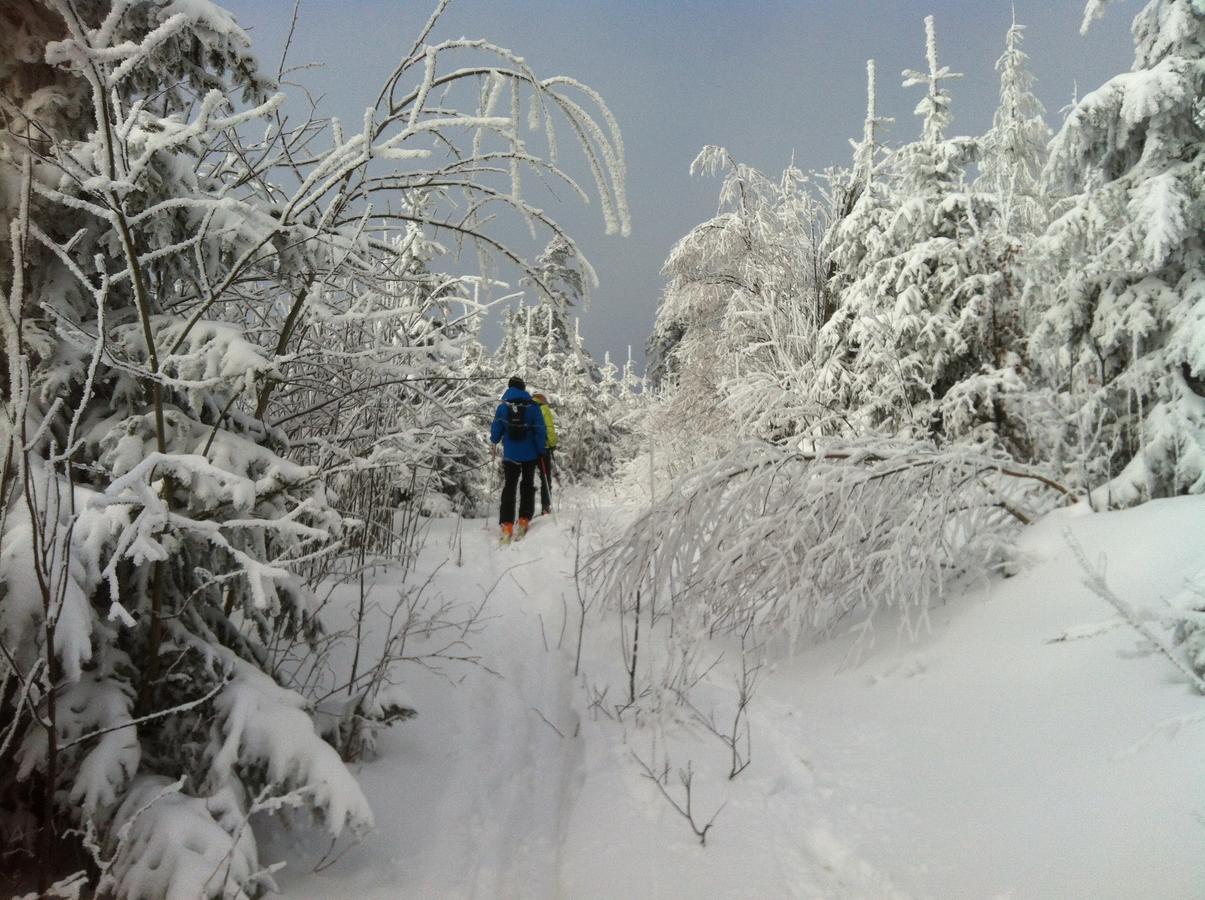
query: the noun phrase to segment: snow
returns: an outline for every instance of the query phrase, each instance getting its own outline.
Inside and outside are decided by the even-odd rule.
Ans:
[[[161,776],[143,775],[135,782],[117,814],[117,823],[127,836],[113,861],[112,874],[123,896],[135,900],[181,900],[214,894],[230,900],[245,900],[248,896],[238,885],[257,882],[268,889],[273,885],[268,873],[259,873],[253,840],[244,828],[232,836],[213,817],[219,798],[208,801],[180,793],[181,782],[172,783]]]
[[[1205,489],[1205,303],[1200,186],[1205,0],[1148,0],[1135,21],[1136,65],[1075,104],[1050,149],[1014,20],[1002,62],[1000,107],[988,136],[946,138],[951,109],[932,16],[926,19],[926,70],[903,75],[924,90],[921,138],[893,149],[877,142],[873,66],[857,168],[767,177],[711,146],[693,169],[722,177],[719,211],[672,248],[654,342],[659,369],[637,396],[633,370],[593,362],[567,312],[599,280],[570,237],[522,192],[522,168],[589,198],[558,160],[554,115],[581,146],[608,233],[629,234],[624,139],[601,95],[567,76],[539,80],[519,55],[482,39],[427,42],[444,0],[352,135],[318,117],[288,125],[234,18],[207,0],[112,0],[102,21],[52,0],[53,21],[19,44],[17,127],[0,144],[0,188],[12,275],[1,325],[8,363],[0,566],[0,756],[11,755],[1,826],[8,860],[55,834],[91,854],[89,892],[135,898],[261,895],[286,857],[292,896],[1186,896],[1199,892],[1205,634],[1204,499],[1155,502],[1128,513],[1094,515],[1085,505],[1048,516],[992,482],[1024,478],[1103,508]],[[491,521],[459,518],[494,502],[476,414],[499,371],[521,372],[552,396],[562,424],[566,481],[646,468],[654,504],[571,491],[523,544],[500,548]],[[503,348],[491,357],[479,341],[485,277],[440,274],[471,241],[482,265],[529,255],[493,229],[497,204],[551,242],[522,279],[541,303],[507,315]],[[401,198],[376,226],[381,191]],[[52,892],[77,897],[85,885],[65,878]]]
[[[321,872],[310,871],[327,847],[274,829],[260,848],[264,859],[291,859],[278,878],[285,897],[867,897],[1199,896],[1205,875],[1200,856],[1205,790],[1199,771],[1205,748],[1201,698],[1088,588],[1068,541],[1078,542],[1093,567],[1103,562],[1109,587],[1145,614],[1158,614],[1205,575],[1205,497],[1159,500],[1128,511],[1094,514],[1081,506],[1052,513],[1024,532],[1019,547],[1029,563],[1019,575],[969,589],[933,611],[930,630],[915,640],[880,638],[878,650],[849,665],[850,635],[769,660],[751,704],[752,764],[729,782],[727,749],[685,707],[653,693],[615,719],[627,686],[613,619],[587,618],[580,676],[573,675],[578,607],[573,579],[575,527],[609,536],[632,512],[598,505],[611,500],[579,493],[512,547],[497,546],[491,519],[463,524],[463,567],[443,566],[431,589],[470,607],[486,596],[482,629],[468,639],[479,664],[434,671],[413,667],[405,683],[418,715],[379,736],[379,756],[359,773],[378,828],[359,844],[331,851]],[[695,817],[702,823],[719,810],[704,847],[646,776],[637,757],[656,771],[669,766],[668,790],[682,800],[677,770],[693,766]],[[730,663],[722,662],[690,694],[696,708],[725,720],[737,698]],[[421,567],[434,568],[457,538],[454,522],[434,521]],[[388,597],[400,585],[384,572],[373,589]]]
[[[1195,498],[1157,503],[1131,512],[1076,518],[1054,513],[1026,535],[1022,546],[1036,558],[1026,573],[996,585],[986,596],[954,601],[929,638],[872,661],[863,669],[817,679],[815,668],[830,669],[841,661],[834,646],[798,662],[795,679],[769,681],[770,695],[805,710],[818,767],[839,769],[851,813],[843,824],[865,842],[862,849],[918,893],[937,896],[1194,896],[1201,889],[1200,816],[1205,804],[1198,763],[1205,748],[1205,727],[1172,741],[1154,741],[1137,755],[1126,755],[1158,722],[1200,708],[1201,699],[1185,688],[1166,661],[1139,651],[1133,634],[1120,629],[1090,641],[1047,643],[1068,629],[1098,620],[1107,608],[1081,585],[1082,575],[1064,544],[1063,529],[1107,560],[1111,587],[1145,607],[1168,600],[1200,566],[1205,545],[1205,504]],[[884,817],[875,824],[866,809]]]
[[[325,816],[327,831],[336,838],[347,825],[353,830],[366,830],[373,825],[373,812],[366,797],[332,746],[319,738],[305,709],[305,698],[276,684],[271,678],[251,666],[239,661],[237,675],[220,695],[216,705],[222,738],[220,747],[213,751],[212,779],[235,780],[226,774],[238,768],[263,767],[266,783],[294,791]]]

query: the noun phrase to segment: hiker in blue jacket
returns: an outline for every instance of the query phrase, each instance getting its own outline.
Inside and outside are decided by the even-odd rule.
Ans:
[[[537,461],[544,450],[547,440],[543,415],[526,390],[525,382],[517,375],[509,379],[508,386],[495,413],[491,428],[492,453],[496,455],[498,442],[502,441],[504,480],[499,518],[503,541],[507,542],[513,537],[522,538],[534,513],[534,478]],[[515,494],[517,484],[519,488],[519,503],[517,527],[515,517]]]

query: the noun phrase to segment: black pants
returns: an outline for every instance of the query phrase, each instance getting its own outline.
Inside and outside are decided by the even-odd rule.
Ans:
[[[504,460],[503,465],[504,480],[499,519],[500,524],[515,522],[515,499],[516,487],[519,486],[519,518],[531,520],[534,512],[534,477],[537,465],[535,460],[520,463]]]
[[[551,510],[551,493],[553,466],[553,449],[548,447],[538,461],[542,510]]]

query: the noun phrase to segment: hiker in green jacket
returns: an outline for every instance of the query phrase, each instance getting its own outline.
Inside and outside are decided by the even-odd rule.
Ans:
[[[557,444],[557,436],[555,428],[553,414],[545,396],[541,393],[534,393],[531,398],[536,402],[543,417],[547,436],[544,451],[540,456],[538,462],[541,484],[541,497],[542,509],[541,514],[546,515],[551,512],[551,482],[555,471],[553,457]]]

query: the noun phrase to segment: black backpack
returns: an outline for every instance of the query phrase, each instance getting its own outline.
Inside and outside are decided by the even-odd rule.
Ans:
[[[530,404],[527,400],[519,399],[512,401],[507,401],[508,412],[507,421],[507,435],[510,441],[515,442],[527,440],[531,427],[527,420],[527,411]]]

